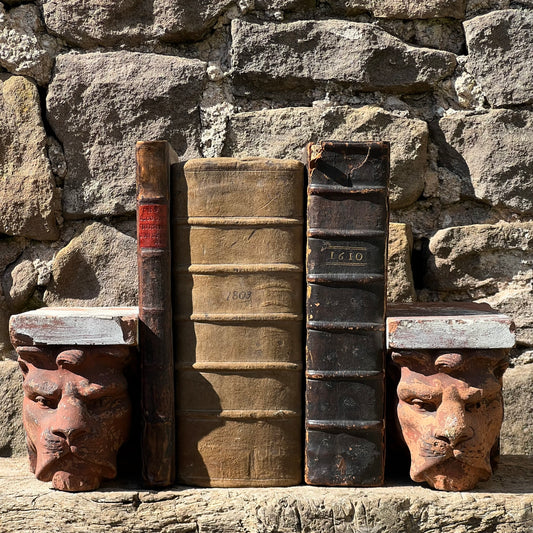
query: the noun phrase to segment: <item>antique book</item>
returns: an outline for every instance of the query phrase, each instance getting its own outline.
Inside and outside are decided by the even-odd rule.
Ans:
[[[310,143],[307,148],[308,179],[307,234],[307,307],[305,451],[305,482],[314,485],[345,486],[373,486],[382,484],[384,475],[384,350],[385,290],[388,214],[389,145],[384,142],[333,142]]]
[[[225,487],[294,485],[301,481],[303,275],[303,164],[292,160],[214,158],[191,160],[180,166],[173,180],[173,253],[172,257],[177,409],[177,476],[180,482],[191,485]]]
[[[151,488],[172,485],[175,475],[175,414],[171,282],[170,238],[170,180],[171,164],[177,161],[177,156],[166,141],[137,142],[136,149],[137,177],[137,219],[139,294],[139,327],[138,338],[141,367],[141,421],[142,473],[144,483]]]

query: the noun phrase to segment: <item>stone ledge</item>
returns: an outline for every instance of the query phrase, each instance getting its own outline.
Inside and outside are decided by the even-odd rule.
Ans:
[[[262,489],[198,489],[179,487],[159,492],[144,490],[129,482],[107,482],[101,490],[84,493],[65,493],[51,489],[50,484],[37,481],[29,471],[25,459],[0,458],[0,532],[33,532],[37,531],[134,533],[147,532],[247,533],[256,532],[384,533],[415,532],[464,533],[468,532],[529,533],[533,530],[533,456],[503,456],[499,468],[492,478],[473,491],[458,493],[441,492],[406,482],[389,483],[385,488],[329,488],[304,486]]]

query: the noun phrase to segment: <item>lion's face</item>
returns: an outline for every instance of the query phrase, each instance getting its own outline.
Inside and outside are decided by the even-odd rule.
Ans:
[[[484,380],[466,380],[460,373],[454,376],[445,373],[423,374],[403,366],[401,380],[398,386],[398,416],[403,436],[411,453],[411,479],[420,482],[424,481],[434,488],[445,490],[470,490],[479,481],[488,479],[492,473],[490,453],[498,437],[503,417],[503,405],[499,380],[488,372]]]
[[[131,410],[126,381],[122,373],[122,364],[119,358],[110,357],[94,348],[86,350],[68,350],[52,354],[28,348],[19,348],[19,363],[24,375],[23,421],[26,430],[31,466],[37,478],[43,481],[52,481],[54,488],[67,491],[93,490],[98,487],[103,478],[113,478],[116,474],[116,453],[126,439],[129,429]]]

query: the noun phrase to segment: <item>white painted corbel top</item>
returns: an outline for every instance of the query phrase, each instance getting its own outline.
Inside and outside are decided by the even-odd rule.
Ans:
[[[137,344],[138,307],[79,307],[75,308],[55,307],[45,307],[39,309],[11,316],[9,325],[11,340],[14,346],[29,345],[126,345],[133,346]]]

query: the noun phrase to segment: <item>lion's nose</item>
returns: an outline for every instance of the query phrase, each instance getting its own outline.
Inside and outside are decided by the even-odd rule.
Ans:
[[[57,408],[56,414],[50,428],[51,433],[66,440],[70,443],[81,435],[88,433],[88,426],[86,418],[86,409],[78,398],[62,398]]]
[[[459,428],[449,429],[443,428],[443,430],[437,433],[435,436],[438,440],[444,441],[452,446],[456,446],[460,443],[468,440],[473,437],[473,431],[470,427]]]
[[[434,437],[453,446],[472,438],[474,434],[472,427],[466,423],[464,407],[458,402],[450,402],[441,404],[439,410],[437,424]]]
[[[69,443],[75,440],[80,436],[87,433],[87,430],[83,428],[63,427],[55,427],[51,429],[51,433],[68,441]]]

